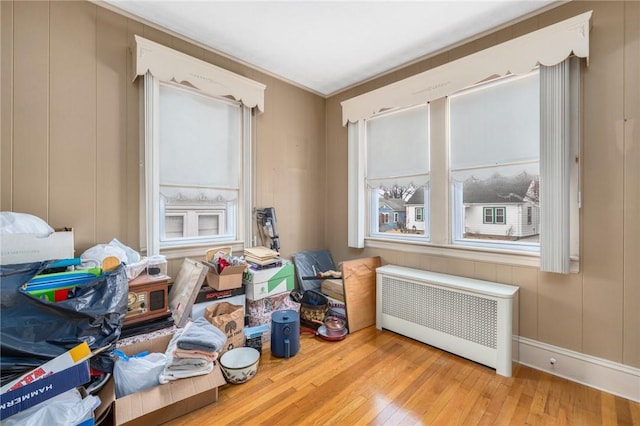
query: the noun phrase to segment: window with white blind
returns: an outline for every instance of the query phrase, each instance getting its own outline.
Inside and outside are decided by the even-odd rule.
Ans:
[[[538,251],[540,226],[539,222],[527,224],[527,209],[539,210],[540,112],[540,90],[538,69],[522,76],[511,76],[480,84],[454,94],[448,97],[451,196],[452,202],[452,242],[456,244],[521,250]]]
[[[369,236],[405,240],[428,240],[429,229],[424,220],[424,212],[428,210],[428,197],[423,195],[428,191],[429,171],[429,108],[427,104],[416,107],[388,112],[372,118],[366,121],[366,169],[365,186],[368,193],[369,215]],[[390,226],[380,226],[388,224],[388,212],[383,212],[382,207],[393,209],[393,217],[399,218]],[[412,209],[420,212],[416,222],[410,222]],[[385,215],[386,221],[375,220]]]
[[[207,242],[234,241],[237,237],[237,211],[240,198],[243,106],[237,102],[200,93],[193,89],[169,83],[161,83],[159,93],[159,151],[160,233],[160,246],[180,245]]]
[[[252,229],[251,195],[252,191],[252,115],[264,111],[264,95],[265,85],[136,35],[134,39],[135,53],[132,57],[136,76],[144,76],[144,177],[141,190],[141,248],[148,255],[162,253],[179,256],[202,255],[202,247],[229,246],[235,251],[251,243]]]
[[[367,247],[406,251],[473,260],[535,266],[546,272],[566,273],[578,270],[580,190],[580,76],[583,65],[588,64],[591,11],[581,14],[341,102],[343,124],[348,127],[348,245],[355,248]],[[406,204],[405,228],[419,230],[419,221],[424,220],[425,237],[399,238],[394,242],[391,234],[372,225],[374,198],[388,210],[394,206],[373,189],[388,186],[375,184],[376,175],[371,176],[370,163],[398,148],[398,140],[388,136],[385,148],[374,146],[375,159],[370,152],[370,124],[419,105],[428,105],[426,156],[428,165],[424,187],[419,182]],[[380,176],[380,180],[395,176],[395,172]],[[409,158],[407,170],[411,170],[413,158]]]

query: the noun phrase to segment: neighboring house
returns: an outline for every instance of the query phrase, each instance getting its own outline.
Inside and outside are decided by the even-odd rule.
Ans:
[[[425,227],[425,213],[424,190],[416,190],[406,203],[406,228],[408,232],[424,233]]]
[[[534,236],[539,234],[539,179],[524,173],[514,177],[495,176],[486,180],[470,180],[464,183],[463,200],[465,215],[464,219],[465,227],[464,238],[496,238],[517,240],[521,238]]]
[[[386,232],[396,230],[402,230],[404,227],[406,215],[405,210],[405,203],[403,199],[389,199],[381,198],[379,201],[379,232]]]

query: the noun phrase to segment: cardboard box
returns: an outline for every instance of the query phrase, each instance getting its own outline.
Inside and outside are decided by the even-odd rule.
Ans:
[[[74,241],[73,230],[69,228],[58,229],[47,237],[39,238],[32,234],[7,234],[0,236],[0,265],[16,264],[59,259],[69,259],[74,257]]]
[[[242,287],[242,280],[243,274],[247,266],[246,264],[234,266],[228,266],[224,268],[222,272],[218,273],[217,269],[214,265],[207,263],[209,267],[209,271],[206,276],[207,284],[211,287],[217,290],[227,290]]]
[[[248,300],[258,300],[278,294],[294,290],[294,267],[291,262],[283,260],[283,265],[279,267],[256,270],[251,268],[247,268],[243,276],[243,284],[245,288],[246,295]]]
[[[218,397],[218,387],[227,384],[217,363],[214,370],[206,375],[182,379],[163,384],[140,392],[116,399],[113,378],[108,382],[98,394],[102,401],[101,405],[96,411],[96,418],[100,418],[100,413],[104,413],[107,408],[112,404],[113,425],[154,425],[166,422],[217,401]],[[172,336],[168,334],[145,342],[136,343],[118,348],[128,355],[133,355],[144,351],[164,353]]]
[[[71,389],[84,385],[90,380],[89,366],[89,362],[86,360],[72,366],[18,387],[14,390],[0,394],[0,420],[4,419]]]

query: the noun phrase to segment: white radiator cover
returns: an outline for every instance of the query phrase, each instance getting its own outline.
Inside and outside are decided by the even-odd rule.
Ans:
[[[377,269],[376,324],[377,329],[385,329],[395,332],[496,369],[497,374],[510,377],[512,373],[512,329],[513,299],[519,288],[514,286],[398,266],[387,265]]]

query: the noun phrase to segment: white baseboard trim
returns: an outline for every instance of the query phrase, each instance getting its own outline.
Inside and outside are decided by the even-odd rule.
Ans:
[[[640,369],[599,358],[518,336],[514,336],[514,347],[518,347],[514,354],[514,361],[532,368],[539,370],[634,401],[640,402]],[[551,363],[550,358],[555,359],[555,363]]]

